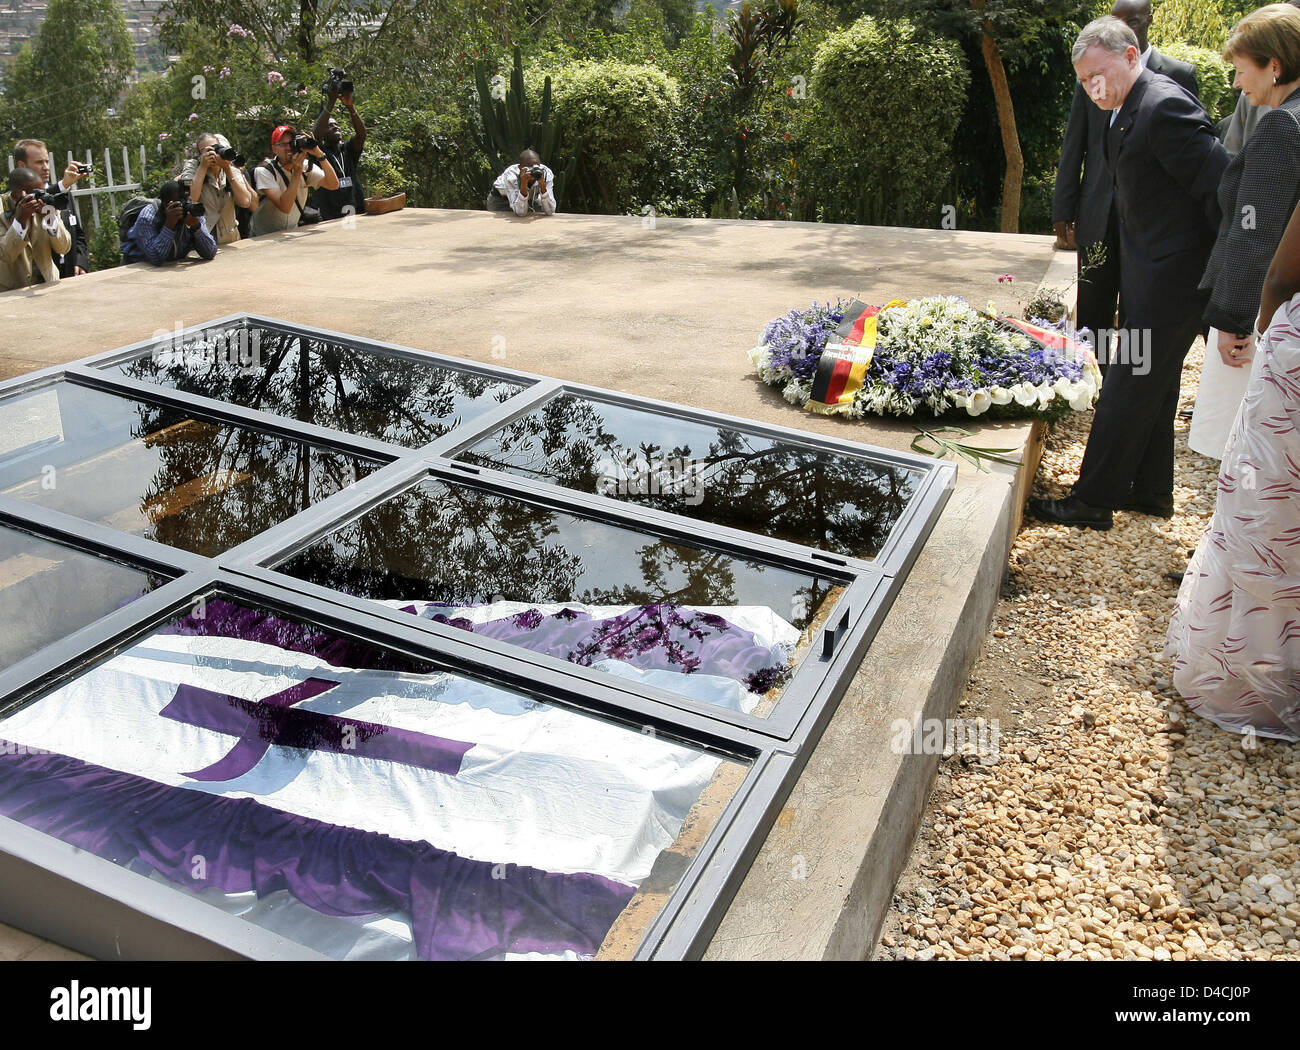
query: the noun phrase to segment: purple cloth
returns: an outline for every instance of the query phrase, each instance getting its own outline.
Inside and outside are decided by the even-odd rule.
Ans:
[[[535,608],[483,623],[435,612],[443,603],[429,603],[422,615],[432,620],[567,661],[587,666],[604,659],[617,659],[640,669],[716,675],[742,683],[752,692],[764,693],[785,676],[786,665],[751,633],[718,616],[666,602],[636,607],[609,619],[593,619],[590,613],[567,608],[548,615]],[[412,604],[402,611],[421,614]]]
[[[225,757],[202,770],[183,774],[201,781],[227,781],[251,771],[273,745],[337,753],[395,762],[453,776],[458,773],[465,754],[475,745],[365,721],[292,708],[293,704],[324,693],[339,683],[313,678],[256,702],[182,684],[173,699],[160,713],[163,717],[240,737],[239,741]]]
[[[202,609],[202,615],[193,612],[158,629],[158,633],[188,636],[221,637],[257,642],[317,657],[332,666],[423,674],[435,673],[437,669],[432,663],[394,650],[344,636],[327,629],[280,618],[263,609],[239,604],[219,598],[208,598]]]
[[[214,887],[228,894],[255,890],[259,897],[282,890],[320,913],[342,917],[402,912],[411,920],[417,953],[424,959],[456,960],[526,952],[594,954],[636,889],[591,873],[559,874],[519,865],[470,860],[428,844],[329,824],[275,809],[251,799],[233,799],[166,785],[57,754],[31,754],[0,740],[0,814],[121,865],[142,861],[175,883],[190,888]]]

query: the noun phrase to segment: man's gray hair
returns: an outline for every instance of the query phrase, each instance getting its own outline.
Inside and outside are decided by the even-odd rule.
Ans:
[[[1123,54],[1128,47],[1138,48],[1138,39],[1130,27],[1118,18],[1109,15],[1093,20],[1081,31],[1072,48],[1071,55],[1071,62],[1076,64],[1084,52],[1093,46],[1101,46],[1104,50],[1117,54]]]

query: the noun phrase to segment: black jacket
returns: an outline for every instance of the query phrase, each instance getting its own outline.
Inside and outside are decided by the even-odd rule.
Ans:
[[[1110,112],[1102,110],[1090,99],[1081,84],[1076,84],[1056,178],[1052,214],[1053,222],[1074,222],[1076,243],[1082,248],[1105,239],[1112,202],[1112,179],[1106,167],[1105,151],[1106,135],[1110,125]],[[1198,84],[1194,66],[1161,54],[1152,48],[1146,69],[1171,78],[1198,98]]]
[[[1144,69],[1132,87],[1106,137],[1120,237],[1121,309],[1127,328],[1153,328],[1202,314],[1206,297],[1198,289],[1221,218],[1217,189],[1230,160],[1201,104],[1170,79]]]
[[[1300,198],[1300,90],[1295,91],[1277,108],[1261,116],[1241,151],[1231,161],[1220,184],[1219,199],[1222,215],[1217,238],[1200,287],[1213,290],[1203,320],[1222,331],[1243,334],[1252,331],[1258,313],[1264,280],[1283,233]]]
[[[75,200],[69,190],[69,203],[67,208],[61,211],[61,218],[73,241],[72,248],[68,253],[61,255],[56,254],[52,257],[61,278],[73,277],[77,265],[89,273],[90,264],[86,231],[80,220]],[[57,182],[52,182],[47,187],[47,192],[54,193],[62,192]]]

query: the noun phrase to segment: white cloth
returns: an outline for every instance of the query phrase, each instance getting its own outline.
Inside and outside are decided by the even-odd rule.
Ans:
[[[1214,459],[1222,459],[1228,437],[1239,410],[1252,373],[1253,365],[1249,358],[1242,368],[1232,368],[1224,364],[1217,348],[1219,331],[1212,327],[1207,338],[1203,365],[1188,438],[1188,445],[1195,452]]]
[[[631,886],[647,877],[659,853],[673,842],[688,811],[717,768],[719,758],[479,681],[448,674],[419,675],[331,666],[318,658],[255,641],[156,634],[4,720],[3,738],[167,784],[234,798],[253,798],[277,810],[410,841],[423,841],[470,859],[526,865],[556,873],[592,872]],[[340,683],[295,707],[473,744],[455,775],[355,754],[273,746],[251,771],[228,782],[199,782],[185,775],[223,759],[238,737],[159,715],[181,684],[257,701],[312,677]]]
[[[287,184],[273,168],[269,160],[256,168],[254,175],[254,190],[259,193],[260,203],[252,219],[250,234],[254,236],[296,228],[307,200],[309,188],[320,185],[326,177],[323,169],[315,164],[309,166],[305,164],[298,191],[296,203],[287,213],[282,212],[269,198],[260,194],[262,190],[287,188]]]
[[[731,678],[698,672],[687,673],[658,669],[642,669],[620,660],[609,658],[592,663],[594,669],[656,687],[717,706],[745,713],[753,711],[762,698]],[[611,619],[638,608],[634,606],[598,606],[575,602],[541,604],[504,601],[469,607],[450,606],[420,601],[389,600],[379,603],[394,608],[413,608],[424,617],[444,616],[448,619],[464,618],[473,623],[485,623],[533,610],[550,617],[566,609],[588,613],[594,621]],[[735,626],[752,634],[757,642],[771,650],[773,663],[784,663],[790,658],[800,637],[800,631],[769,608],[762,606],[681,606],[690,611],[719,616]]]

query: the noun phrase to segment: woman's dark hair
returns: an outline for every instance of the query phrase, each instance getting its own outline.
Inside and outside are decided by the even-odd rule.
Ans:
[[[153,218],[156,229],[160,229],[166,220],[166,205],[172,201],[184,201],[188,196],[188,190],[184,183],[177,180],[170,180],[162,184],[159,189],[159,203]]]

